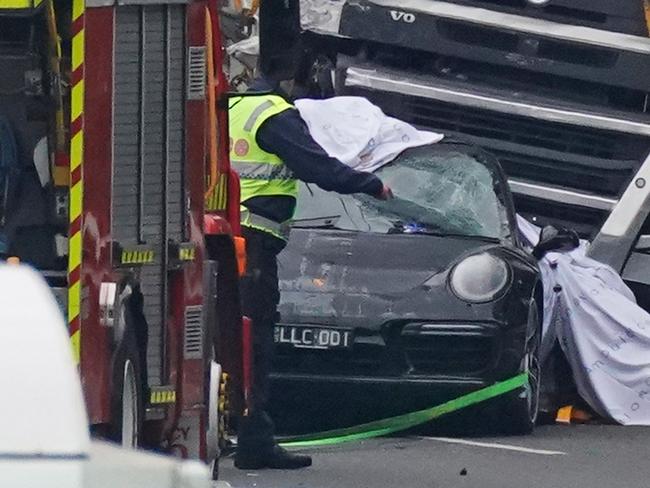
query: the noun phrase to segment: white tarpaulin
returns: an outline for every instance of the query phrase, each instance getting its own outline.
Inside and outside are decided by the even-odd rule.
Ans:
[[[585,256],[587,243],[583,241],[578,249],[568,252],[547,254],[539,263],[544,285],[544,317],[542,354],[548,354],[556,338],[571,365],[578,392],[600,415],[611,418],[625,425],[650,425],[650,315],[638,305],[632,292],[612,268]],[[519,229],[532,246],[538,242],[539,228],[519,216]]]
[[[650,315],[637,305],[633,294],[614,270],[585,256],[588,243],[583,241],[578,249],[563,253],[549,253],[539,262],[544,288],[544,311],[542,359],[548,354],[557,339],[571,366],[579,393],[599,414],[627,425],[650,425]],[[441,135],[419,131],[405,123],[385,116],[380,109],[364,99],[353,97],[340,97],[324,101],[301,100],[296,103],[313,136],[329,154],[360,170],[372,171],[391,160],[406,148],[440,141]],[[537,243],[540,229],[519,216],[519,230],[532,246]]]
[[[361,171],[373,171],[392,160],[405,149],[439,142],[444,135],[431,132],[421,131],[402,121],[386,116],[381,109],[362,97],[336,97],[324,100],[301,99],[294,102],[301,116],[305,120],[314,139],[325,149],[328,154]]]

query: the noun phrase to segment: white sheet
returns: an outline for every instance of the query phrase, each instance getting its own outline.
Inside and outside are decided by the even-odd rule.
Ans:
[[[578,249],[563,253],[549,253],[539,263],[543,278],[545,315],[542,354],[548,354],[556,337],[571,366],[579,393],[600,415],[611,418],[624,425],[650,425],[650,315],[638,305],[632,292],[613,269],[585,256],[588,243],[583,241]],[[536,244],[539,234],[539,228],[519,217],[519,229],[531,244]]]
[[[313,137],[330,155],[361,171],[373,171],[391,161],[405,149],[439,142],[443,138],[442,134],[418,130],[405,122],[386,116],[381,109],[362,97],[335,97],[325,100],[300,99],[296,101],[295,105],[306,122]]]
[[[611,418],[624,425],[650,425],[650,315],[636,304],[634,296],[618,274],[609,267],[584,256],[588,243],[583,241],[580,247],[570,252],[547,254],[540,263],[544,292],[544,311],[542,357],[547,357],[556,339],[558,340],[572,368],[579,393],[600,415]],[[360,170],[372,171],[391,160],[406,148],[440,141],[443,135],[419,131],[405,123],[384,115],[379,108],[362,98],[338,97],[326,101],[301,100],[296,103],[313,136],[329,154]],[[519,229],[532,246],[537,242],[540,229],[519,216]]]

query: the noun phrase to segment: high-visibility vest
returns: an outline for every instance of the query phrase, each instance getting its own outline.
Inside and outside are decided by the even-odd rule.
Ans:
[[[230,152],[231,166],[240,176],[242,225],[264,231],[282,239],[287,240],[290,222],[278,223],[252,213],[246,208],[245,203],[250,198],[264,196],[288,196],[298,199],[298,183],[293,174],[280,158],[274,154],[265,151],[258,145],[256,137],[260,127],[269,118],[294,107],[278,95],[252,95],[231,98],[229,110]]]

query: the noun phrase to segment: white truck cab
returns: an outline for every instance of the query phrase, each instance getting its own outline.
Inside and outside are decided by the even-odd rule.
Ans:
[[[2,396],[0,411],[0,486],[16,488],[59,488],[106,487],[207,488],[212,485],[207,467],[198,462],[181,460],[164,456],[123,449],[111,444],[91,440],[82,390],[62,312],[44,279],[28,266],[0,264],[0,389]]]

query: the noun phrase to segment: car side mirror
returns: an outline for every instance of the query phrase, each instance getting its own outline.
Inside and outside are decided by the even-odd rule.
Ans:
[[[547,252],[556,251],[569,251],[579,246],[579,236],[574,230],[563,228],[559,228],[549,225],[543,228],[540,232],[540,238],[538,243],[533,249],[532,254],[537,260],[542,259]]]

